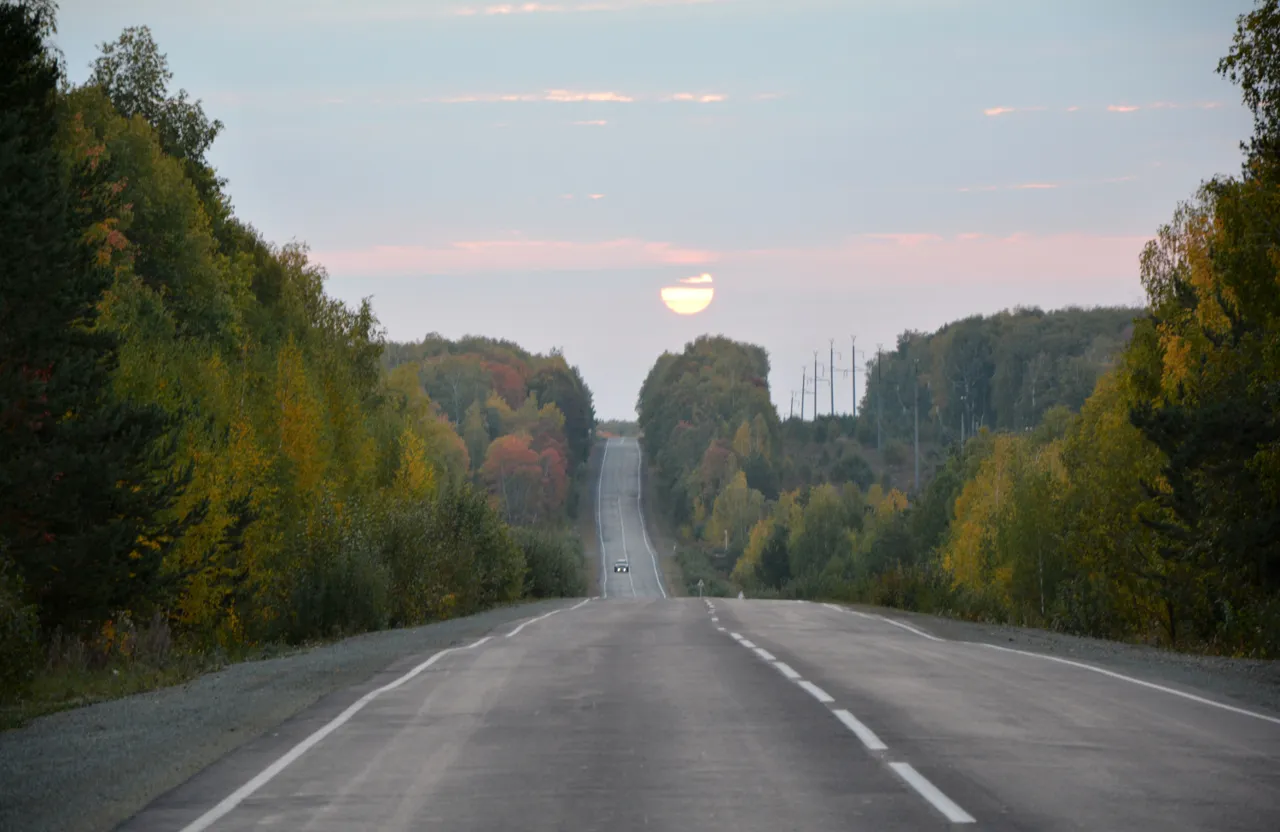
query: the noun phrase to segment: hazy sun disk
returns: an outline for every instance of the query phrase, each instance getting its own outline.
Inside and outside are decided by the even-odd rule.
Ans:
[[[681,315],[694,315],[706,309],[710,304],[714,296],[714,289],[708,286],[697,287],[689,286],[669,286],[661,289],[661,297],[665,305],[674,312]]]

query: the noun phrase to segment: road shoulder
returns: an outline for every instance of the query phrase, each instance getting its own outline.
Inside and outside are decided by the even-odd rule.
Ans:
[[[33,832],[110,829],[229,753],[265,735],[322,699],[336,707],[373,679],[434,651],[470,642],[500,627],[578,601],[554,600],[492,610],[472,616],[409,629],[372,633],[275,659],[237,664],[182,685],[41,717],[22,728],[0,734],[0,829],[19,828]]]

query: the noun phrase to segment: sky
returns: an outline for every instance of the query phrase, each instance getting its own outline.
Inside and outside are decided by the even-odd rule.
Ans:
[[[541,353],[559,346],[591,386],[600,418],[634,418],[638,389],[656,358],[704,334],[720,334],[768,348],[774,401],[785,418],[818,350],[824,366],[834,338],[836,413],[852,407],[851,365],[861,394],[866,359],[906,330],[931,331],[952,320],[1019,306],[1142,304],[1137,260],[1143,245],[1206,178],[1237,172],[1251,121],[1235,87],[1215,73],[1249,0],[572,0],[503,4],[457,0],[220,0],[215,4],[164,0],[61,0],[58,37],[73,82],[83,82],[99,46],[129,26],[148,25],[181,87],[226,125],[208,157],[226,179],[237,214],[274,242],[304,241],[328,273],[327,292],[353,304],[369,296],[389,339],[407,341],[429,334],[499,336]],[[700,314],[680,317],[662,304],[661,289],[702,273],[713,275],[714,301]],[[818,410],[831,411],[830,384],[819,384]]]

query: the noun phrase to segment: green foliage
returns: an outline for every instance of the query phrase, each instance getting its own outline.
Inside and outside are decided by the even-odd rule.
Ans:
[[[755,521],[731,577],[752,591],[795,597],[836,597],[1237,655],[1273,656],[1280,652],[1280,235],[1280,0],[1265,0],[1240,20],[1234,46],[1218,70],[1240,84],[1256,123],[1241,176],[1208,181],[1146,248],[1139,264],[1149,308],[1141,318],[1131,309],[1020,310],[960,321],[931,334],[903,333],[896,348],[869,363],[861,416],[786,421],[769,447],[783,491],[750,505]],[[710,542],[758,479],[747,469],[752,437],[742,381],[759,350],[705,338],[681,355],[660,357],[641,394],[640,411],[649,451],[678,520]],[[936,472],[912,503],[888,486],[890,469],[905,465],[918,395],[922,444],[953,451],[930,461]],[[875,443],[884,475],[878,485],[862,444]]]
[[[522,551],[527,568],[525,579],[525,595],[534,598],[576,597],[586,595],[585,551],[581,539],[571,531],[560,531],[521,528],[513,530],[513,538]]]
[[[26,602],[21,582],[0,548],[0,701],[16,698],[27,692],[34,678],[41,656],[37,607]]]
[[[305,244],[274,247],[232,215],[223,182],[207,165],[205,153],[222,128],[182,91],[171,95],[168,63],[145,27],[130,29],[103,50],[85,87],[69,87],[43,37],[53,30],[51,4],[0,3],[0,135],[0,513],[0,647],[6,697],[30,681],[31,649],[100,656],[83,671],[140,667],[137,651],[118,652],[118,643],[146,641],[128,621],[153,619],[146,633],[172,634],[189,656],[242,652],[268,640],[302,641],[465,614],[535,594],[581,592],[581,545],[556,535],[567,519],[575,458],[584,458],[595,426],[590,389],[559,353],[538,357],[504,341],[428,338],[418,345],[386,345],[368,301],[352,308],[324,294],[325,272],[309,261]],[[535,464],[526,473],[538,501],[527,518],[544,530],[518,544],[500,515],[512,507],[476,484],[495,441],[521,437]],[[154,679],[175,677],[157,664]]]

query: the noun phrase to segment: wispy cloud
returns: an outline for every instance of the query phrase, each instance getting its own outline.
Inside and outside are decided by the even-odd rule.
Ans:
[[[1136,175],[1121,176],[1098,179],[1053,182],[1037,181],[1000,185],[967,186],[958,188],[958,192],[986,192],[1006,190],[1056,190],[1061,188],[1084,187],[1133,181],[1137,179]]]
[[[558,3],[529,2],[512,4],[468,5],[454,7],[447,13],[461,17],[487,17],[534,14],[552,14],[616,12],[652,8],[722,4],[732,0],[600,0],[596,2],[580,2]]]
[[[607,120],[588,120],[586,121],[576,121],[572,123],[576,126],[586,126],[601,127],[609,125]]]
[[[870,283],[930,284],[973,283],[1024,285],[1029,281],[1094,280],[1136,277],[1139,257],[1148,237],[1070,233],[1051,235],[1015,234],[987,234],[971,232],[949,236],[915,233],[857,235],[840,246],[808,249],[771,249],[722,254],[718,259],[720,271],[770,271],[785,265],[803,282],[813,285],[844,283],[850,273],[862,275]]]
[[[605,198],[605,194],[590,194],[589,197],[592,200],[601,200]]]
[[[662,101],[675,102],[719,103],[727,100],[727,96],[723,94],[698,94],[682,92],[672,94],[663,98]]]
[[[372,276],[414,276],[593,269],[599,270],[672,265],[699,265],[714,262],[717,255],[711,251],[685,247],[673,243],[626,238],[589,242],[558,240],[471,240],[436,246],[378,246],[362,249],[316,251],[312,258],[334,274],[351,277]]]
[[[713,283],[713,278],[710,274],[704,273],[700,275],[680,279],[680,283],[697,285],[695,284],[709,284]]]
[[[551,271],[628,269],[687,265],[710,266],[736,274],[776,275],[779,269],[788,269],[798,280],[815,285],[844,281],[852,271],[871,281],[893,280],[918,284],[972,281],[1020,284],[1032,280],[1082,280],[1136,276],[1138,257],[1148,237],[1070,233],[1057,235],[966,233],[946,235],[929,232],[859,234],[839,244],[804,248],[712,249],[669,242],[627,238],[598,241],[485,239],[426,246],[400,245],[314,252],[313,258],[336,276],[352,278],[382,276],[478,275],[498,273],[533,273]],[[712,282],[706,273],[680,281],[694,285]]]
[[[1192,102],[1185,103],[1160,101],[1145,105],[1121,104],[1111,104],[1106,106],[1106,111],[1117,113],[1128,113],[1146,109],[1216,109],[1223,105],[1219,102],[1212,101]],[[1022,107],[996,106],[984,109],[983,114],[989,117],[995,117],[1017,112],[1038,112],[1049,111],[1049,107],[1041,105]],[[1077,105],[1071,105],[1063,108],[1064,112],[1072,113],[1087,109]]]

